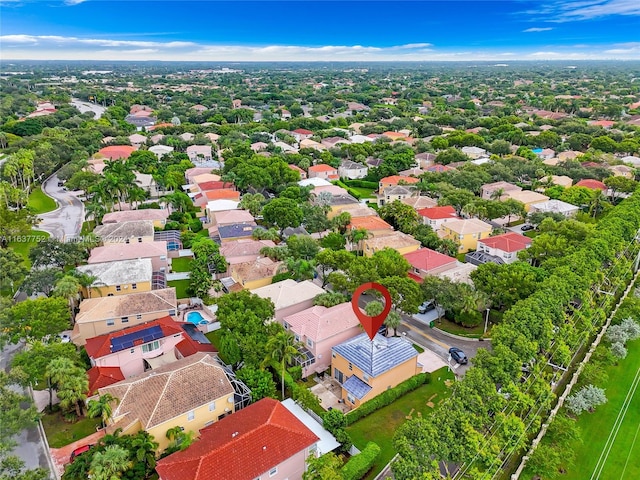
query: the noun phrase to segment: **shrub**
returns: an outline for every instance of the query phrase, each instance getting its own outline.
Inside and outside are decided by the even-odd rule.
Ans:
[[[567,398],[567,409],[577,416],[584,411],[592,411],[597,406],[607,402],[607,398],[603,389],[592,385],[587,385],[577,392]]]
[[[323,426],[328,432],[332,433],[347,426],[347,421],[345,415],[340,410],[334,409],[326,412],[323,416]]]
[[[421,373],[401,383],[395,387],[384,392],[361,405],[345,415],[347,425],[351,425],[360,419],[376,411],[381,408],[390,404],[407,393],[414,390],[423,384],[428,383],[430,376],[425,373]]]
[[[371,469],[380,453],[380,448],[375,442],[369,442],[362,451],[362,452],[350,458],[341,470],[341,473],[344,480],[358,480],[364,477]]]
[[[339,450],[343,453],[347,453],[351,448],[353,444],[351,438],[349,434],[346,430],[342,429],[337,429],[333,434],[337,442],[341,445]]]
[[[627,355],[627,350],[624,345],[625,344],[618,342],[616,342],[611,345],[610,349],[613,356],[619,359],[624,359]]]

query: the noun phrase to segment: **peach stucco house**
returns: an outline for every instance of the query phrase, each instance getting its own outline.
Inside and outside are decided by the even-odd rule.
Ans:
[[[275,320],[281,322],[284,317],[297,313],[312,307],[315,297],[325,292],[321,287],[308,280],[300,282],[290,279],[285,280],[253,290],[252,292],[262,298],[271,300],[275,308]]]
[[[322,306],[314,306],[295,314],[284,317],[282,323],[285,329],[293,333],[296,340],[303,345],[299,362],[303,369],[302,376],[306,377],[311,374],[325,371],[331,365],[331,350],[334,346],[351,338],[362,332],[359,321],[353,311],[351,303],[343,303],[329,308]]]

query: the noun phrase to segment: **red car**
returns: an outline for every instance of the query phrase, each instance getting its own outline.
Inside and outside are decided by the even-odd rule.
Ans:
[[[86,445],[78,447],[71,452],[70,458],[70,462],[73,462],[76,457],[81,454],[87,452],[90,448],[94,446],[93,444],[88,444],[90,445]]]

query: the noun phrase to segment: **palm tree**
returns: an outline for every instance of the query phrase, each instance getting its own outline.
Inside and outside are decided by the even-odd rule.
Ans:
[[[136,458],[138,462],[143,462],[145,466],[145,472],[151,473],[151,470],[155,469],[156,461],[156,451],[159,445],[158,443],[154,441],[153,436],[144,431],[138,433],[132,442],[132,446],[135,450]]]
[[[47,366],[45,371],[45,375],[47,379],[49,392],[49,411],[52,411],[52,398],[53,388],[63,383],[67,380],[69,373],[76,367],[71,359],[64,357],[59,357],[52,360]]]
[[[114,397],[110,393],[106,393],[98,397],[98,400],[90,400],[88,403],[88,416],[92,418],[99,417],[101,418],[102,428],[106,427],[106,423],[112,414],[112,402],[119,403],[119,399]]]
[[[495,190],[490,194],[490,199],[493,200],[499,200],[504,194],[505,193],[504,188],[499,188]]]
[[[83,413],[83,406],[87,396],[87,392],[89,388],[89,383],[87,375],[85,371],[78,367],[74,367],[67,378],[61,383],[59,383],[57,393],[60,400],[60,406],[64,409],[68,409],[75,408],[77,416],[81,417]]]
[[[297,347],[299,343],[294,339],[293,335],[283,330],[270,338],[266,345],[267,356],[263,362],[263,368],[273,362],[280,362],[282,369],[281,386],[282,384],[282,398],[284,401],[285,395],[285,371],[286,365],[291,363],[299,354]]]
[[[75,303],[82,287],[78,279],[71,275],[66,275],[57,282],[53,292],[55,296],[64,297],[68,299],[69,306],[72,323],[75,323]]]
[[[356,254],[359,252],[363,253],[363,248],[362,242],[370,237],[369,231],[365,229],[361,228],[353,229],[349,232],[349,239],[352,245],[358,245],[357,249]]]
[[[180,426],[176,426],[168,429],[165,435],[171,442],[170,446],[166,449],[174,452],[180,450],[184,450],[194,442],[195,436],[195,432],[192,431],[184,432]]]
[[[129,458],[129,451],[117,445],[111,445],[106,448],[104,452],[96,452],[92,458],[89,472],[91,480],[116,480],[121,478],[125,472],[133,467],[133,463]]]
[[[401,316],[394,310],[389,312],[387,317],[384,321],[384,325],[394,330],[393,337],[397,336],[397,329],[401,323]]]

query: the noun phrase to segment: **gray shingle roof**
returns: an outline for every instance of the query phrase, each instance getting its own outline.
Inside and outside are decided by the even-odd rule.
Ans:
[[[369,375],[375,377],[418,355],[417,351],[413,347],[408,341],[400,337],[384,337],[380,335],[375,336],[373,342],[369,339],[368,335],[364,333],[332,348],[334,351]]]
[[[350,393],[358,399],[361,399],[373,388],[361,380],[354,374],[343,383],[343,387]]]

